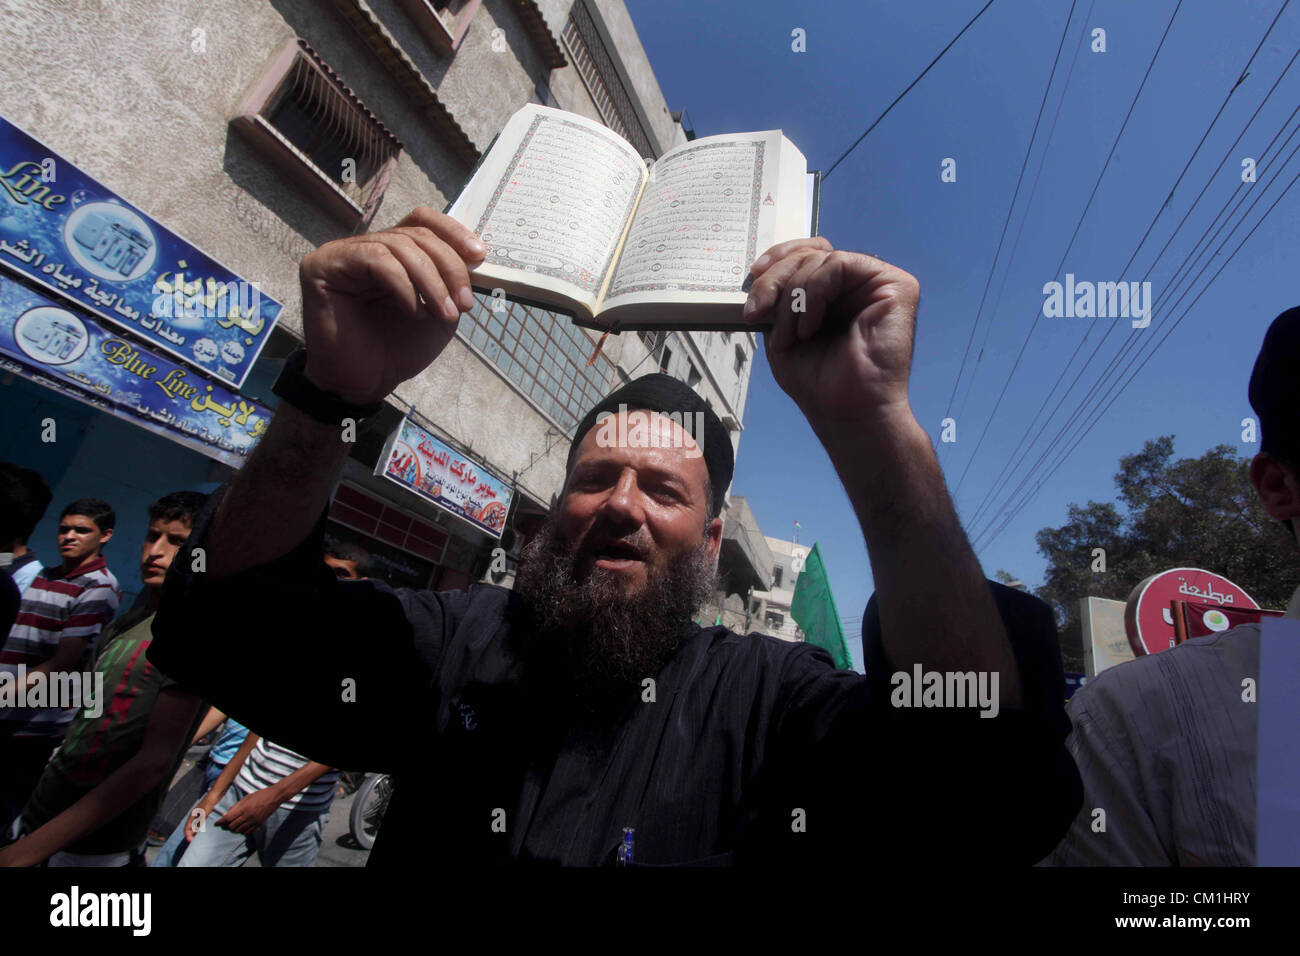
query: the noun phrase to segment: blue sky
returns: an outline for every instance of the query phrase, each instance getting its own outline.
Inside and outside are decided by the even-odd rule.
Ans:
[[[1223,442],[1251,455],[1257,447],[1241,442],[1247,380],[1264,331],[1275,315],[1299,303],[1300,187],[1282,193],[1300,169],[1292,110],[1300,100],[1300,62],[1282,74],[1300,44],[1300,3],[1287,7],[1171,197],[1169,193],[1283,2],[1078,0],[996,269],[994,257],[1071,4],[1068,0],[998,0],[824,183],[820,231],[839,248],[872,252],[917,275],[923,289],[910,396],[917,416],[937,444],[950,488],[988,576],[1001,567],[1037,586],[1045,570],[1033,534],[1064,522],[1068,503],[1113,500],[1118,459],[1157,435],[1174,434],[1177,456],[1196,456]],[[742,4],[626,0],[671,110],[684,109],[699,135],[779,128],[803,151],[812,169],[827,169],[983,5],[983,0],[930,0],[909,4],[757,0]],[[828,457],[759,355],[753,372],[733,491],[747,496],[766,534],[787,537],[798,519],[803,543],[820,543],[859,667],[858,623],[873,586],[864,545]],[[1135,329],[1127,318],[1045,318],[1043,286],[1068,274],[1080,281],[1150,281],[1155,304],[1149,328]],[[1116,400],[1054,471],[1050,469],[1071,441],[1036,462],[1091,390],[1085,421]],[[1081,224],[1080,219],[1175,7],[1178,13]],[[1208,251],[1183,265],[1221,208],[1246,196]],[[1284,197],[1216,279],[1209,280],[1278,196]],[[956,419],[956,442],[939,442],[944,416]],[[1257,161],[1256,183],[1241,184],[1244,158]],[[940,181],[944,159],[956,160],[956,182]],[[794,29],[805,31],[807,52],[791,51]],[[1004,471],[1014,478],[979,511]],[[1105,29],[1106,52],[1091,51],[1096,28]],[[1125,267],[1154,218],[1155,225],[1131,266]],[[1211,255],[1256,200],[1221,252]],[[1023,435],[1031,452],[1016,465]],[[1263,102],[1238,145],[1228,149]]]

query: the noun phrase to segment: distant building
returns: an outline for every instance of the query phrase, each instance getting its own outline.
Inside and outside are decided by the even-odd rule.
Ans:
[[[804,641],[804,635],[789,612],[797,581],[803,562],[810,550],[808,546],[777,538],[765,537],[766,542],[773,557],[773,571],[771,587],[764,591],[756,591],[753,596],[759,603],[764,632],[789,641]]]
[[[810,548],[806,545],[763,535],[745,497],[733,494],[724,513],[723,540],[719,555],[721,587],[710,604],[703,609],[698,619],[704,627],[718,621],[737,633],[757,632],[790,641],[804,641],[804,635],[789,612],[799,574]]]

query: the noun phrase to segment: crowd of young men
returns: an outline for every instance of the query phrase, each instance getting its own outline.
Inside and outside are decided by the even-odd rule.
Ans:
[[[0,654],[0,865],[96,866],[144,865],[149,829],[189,746],[218,733],[207,755],[205,795],[155,856],[155,866],[240,865],[255,848],[263,866],[310,866],[316,857],[338,773],[257,736],[163,674],[146,656],[164,578],[206,498],[188,490],[165,495],[150,506],[138,565],[143,590],[132,607],[117,615],[122,592],[103,552],[114,534],[116,516],[109,503],[93,498],[74,500],[60,514],[57,543],[61,562],[43,567],[28,542],[52,497],[44,478],[32,470],[0,462],[0,568],[0,589],[14,597],[0,607],[4,637]],[[334,549],[345,554],[345,576],[356,578],[367,557],[350,545]]]

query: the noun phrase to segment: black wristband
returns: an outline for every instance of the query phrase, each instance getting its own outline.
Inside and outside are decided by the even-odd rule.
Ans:
[[[358,422],[371,416],[383,409],[384,401],[361,405],[348,402],[337,395],[318,388],[305,376],[306,350],[300,347],[290,355],[282,371],[272,386],[272,391],[284,401],[324,424],[342,425],[346,418]]]

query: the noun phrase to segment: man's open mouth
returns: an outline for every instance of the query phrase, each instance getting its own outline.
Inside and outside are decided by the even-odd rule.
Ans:
[[[593,562],[603,566],[616,567],[628,566],[632,562],[641,562],[645,560],[641,550],[630,544],[619,541],[607,541],[588,550]]]

